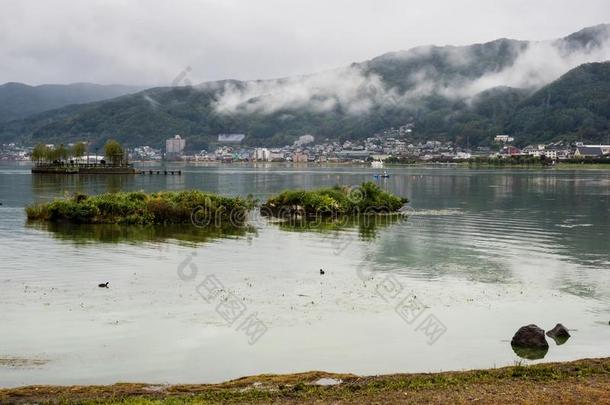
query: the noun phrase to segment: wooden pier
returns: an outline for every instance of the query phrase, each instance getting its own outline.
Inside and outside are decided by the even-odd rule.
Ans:
[[[182,174],[181,170],[143,170],[139,172],[142,176],[147,174],[152,175],[180,175]]]

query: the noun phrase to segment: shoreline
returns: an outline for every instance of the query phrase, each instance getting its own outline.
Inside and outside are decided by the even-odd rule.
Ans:
[[[29,403],[72,403],[93,402],[102,404],[195,403],[368,403],[477,403],[588,403],[595,404],[610,403],[610,357],[554,363],[545,363],[478,370],[365,376],[329,373],[320,371],[280,375],[266,374],[244,377],[218,384],[167,385],[136,383],[120,383],[104,386],[29,386],[14,388],[0,389],[0,403],[24,404]]]
[[[471,164],[467,162],[429,162],[422,161],[410,163],[386,163],[384,169],[401,168],[455,168],[475,170],[485,170],[496,169],[500,170],[513,169],[547,170],[604,171],[610,171],[610,163],[573,163],[561,162],[554,165],[528,164],[513,164],[495,165],[484,163]],[[198,167],[279,167],[314,168],[344,168],[348,167],[378,170],[371,167],[369,163],[357,162],[296,163],[292,162],[242,162],[238,161],[229,163],[209,161],[140,161],[136,160],[132,162],[137,173],[127,173],[131,174],[137,174],[142,170],[146,171],[151,168],[176,167],[185,167],[189,166]],[[32,161],[8,161],[0,161],[6,166],[33,168]],[[89,173],[71,173],[72,175],[77,174],[87,175]],[[52,175],[57,173],[42,173]]]

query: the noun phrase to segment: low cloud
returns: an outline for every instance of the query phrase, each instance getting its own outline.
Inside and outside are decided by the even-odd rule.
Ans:
[[[574,52],[566,52],[564,42],[549,42],[532,43],[518,56],[514,64],[500,71],[487,74],[459,88],[448,88],[447,94],[457,97],[469,98],[483,91],[494,87],[503,86],[537,89],[557,79],[570,70],[584,63],[610,61],[610,41],[606,41],[602,46],[593,48],[584,48]]]
[[[368,113],[373,106],[408,106],[416,103],[424,97],[436,94],[449,98],[469,101],[483,91],[502,86],[530,89],[537,89],[557,79],[568,71],[584,63],[597,62],[610,60],[610,39],[602,37],[605,41],[594,46],[575,47],[565,40],[524,43],[515,43],[507,50],[515,55],[513,62],[498,70],[493,70],[474,78],[459,74],[451,76],[451,81],[431,64],[405,74],[404,83],[408,84],[406,92],[388,85],[381,76],[363,69],[362,65],[353,65],[347,68],[328,71],[313,75],[266,81],[257,81],[225,84],[214,106],[218,112],[271,114],[277,111],[303,109],[313,112],[324,112],[339,108],[353,115]],[[380,58],[382,63],[403,62],[416,59],[420,62],[435,59],[441,54],[445,63],[455,68],[475,67],[478,62],[471,47],[452,47],[444,48],[420,47],[409,51],[386,55]]]
[[[358,67],[350,67],[320,73],[313,75],[274,80],[246,82],[238,84],[232,83],[227,83],[215,103],[215,107],[218,112],[225,113],[229,112],[270,114],[282,110],[301,109],[305,108],[314,112],[324,112],[339,108],[350,114],[359,114],[368,112],[371,107],[386,102],[394,92],[387,89],[380,76],[366,73]]]

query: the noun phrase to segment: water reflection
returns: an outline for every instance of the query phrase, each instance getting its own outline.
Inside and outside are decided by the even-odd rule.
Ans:
[[[514,352],[521,358],[529,360],[536,360],[543,359],[547,354],[549,349],[548,347],[544,348],[528,348],[511,345]]]
[[[564,344],[568,341],[570,337],[568,336],[550,336],[555,342],[557,346],[563,345]]]
[[[291,220],[287,221],[264,219],[251,219],[251,222],[243,226],[200,227],[189,224],[155,225],[83,224],[58,223],[35,221],[26,221],[27,228],[51,233],[57,239],[68,240],[78,243],[100,242],[109,243],[138,243],[142,242],[175,240],[184,242],[201,243],[219,239],[257,236],[259,231],[265,227],[278,227],[281,231],[292,232],[309,232],[334,235],[338,232],[357,230],[360,240],[371,241],[377,238],[379,231],[407,220],[407,216],[397,215],[385,215],[381,216],[332,218],[325,218],[317,220]]]
[[[277,223],[281,231],[295,232],[334,233],[340,231],[357,229],[360,239],[368,241],[376,239],[380,230],[384,229],[407,220],[407,216],[400,214],[395,215],[367,215],[353,216],[331,217],[321,217],[313,219],[307,218],[303,218],[297,219],[293,218],[282,220],[273,220],[272,223]]]
[[[127,189],[132,189],[136,181],[135,175],[88,175],[76,174],[72,175],[50,174],[36,174],[32,176],[32,191],[36,194],[43,197],[50,192],[54,194],[67,192],[74,193],[92,193],[115,192],[123,191]]]
[[[153,225],[139,226],[141,225],[88,224],[48,223],[46,222],[31,221],[26,223],[26,227],[51,233],[55,238],[81,244],[98,242],[109,243],[133,243],[154,242],[172,240],[197,244],[224,238],[252,237],[257,235],[257,231],[253,226],[231,227],[211,227],[205,228],[197,227],[191,224]]]

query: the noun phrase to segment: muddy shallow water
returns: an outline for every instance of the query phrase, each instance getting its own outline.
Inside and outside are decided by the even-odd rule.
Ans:
[[[95,193],[106,191],[198,188],[229,195],[253,195],[261,199],[284,188],[355,184],[372,179],[373,169],[265,166],[185,166],[182,176],[86,177],[31,176],[28,167],[0,165],[0,326],[0,358],[24,360],[0,363],[0,385],[108,383],[131,380],[158,383],[215,382],[250,374],[321,370],[367,374],[465,369],[506,365],[521,359],[510,349],[510,338],[519,327],[533,322],[548,330],[560,321],[571,330],[572,337],[560,347],[549,339],[550,348],[542,362],[610,355],[610,171],[480,170],[417,167],[388,169],[392,177],[380,181],[382,187],[411,199],[408,219],[372,228],[352,225],[335,229],[292,229],[254,215],[247,231],[226,235],[187,228],[153,230],[49,227],[26,224],[23,207],[31,202],[48,200],[75,191]],[[212,295],[210,285],[220,286],[221,292]],[[97,285],[109,281],[109,289]]]

